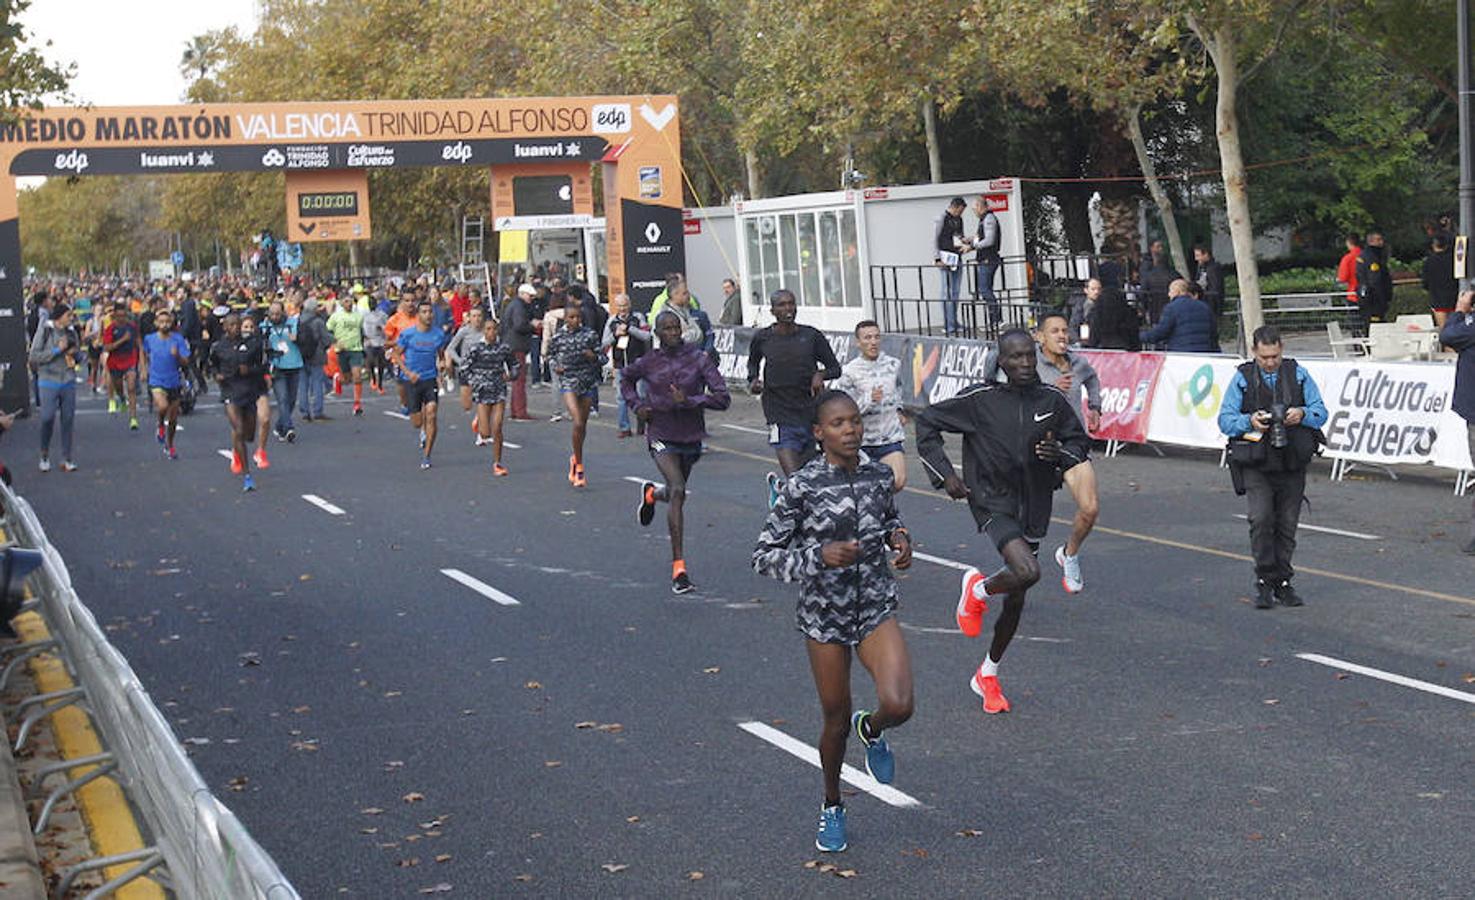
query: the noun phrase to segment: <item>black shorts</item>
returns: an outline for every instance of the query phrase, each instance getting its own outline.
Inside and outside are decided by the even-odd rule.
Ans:
[[[1016,539],[1023,539],[1036,556],[1040,545],[1040,540],[1032,540],[1026,537],[1023,528],[1013,516],[1006,514],[998,513],[990,516],[980,525],[980,530],[986,533],[994,542],[997,549],[1002,552],[1004,546]]]
[[[161,393],[165,395],[167,402],[174,403],[180,401],[182,394],[182,387],[168,387],[153,385],[149,385],[150,393]]]
[[[417,382],[406,382],[408,406],[412,413],[419,412],[428,404],[437,404],[439,391],[437,379],[433,378],[421,377]]]
[[[257,390],[237,390],[224,397],[226,403],[239,408],[255,410],[257,402],[264,392]]]

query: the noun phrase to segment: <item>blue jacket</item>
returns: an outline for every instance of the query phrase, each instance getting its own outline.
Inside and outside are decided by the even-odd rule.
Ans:
[[[1441,342],[1459,352],[1452,404],[1453,410],[1468,422],[1475,424],[1475,313],[1463,313],[1455,312],[1450,314],[1440,335]]]
[[[1140,335],[1141,344],[1164,343],[1164,350],[1182,352],[1219,352],[1216,324],[1212,310],[1205,302],[1196,299],[1190,295],[1182,294],[1168,303],[1158,324]]]

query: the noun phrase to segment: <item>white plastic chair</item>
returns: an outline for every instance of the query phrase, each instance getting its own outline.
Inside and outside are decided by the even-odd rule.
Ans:
[[[1368,338],[1344,336],[1340,322],[1330,321],[1326,323],[1328,339],[1334,359],[1348,359],[1358,355],[1369,356],[1371,343]],[[1351,352],[1354,348],[1361,351],[1360,354]]]

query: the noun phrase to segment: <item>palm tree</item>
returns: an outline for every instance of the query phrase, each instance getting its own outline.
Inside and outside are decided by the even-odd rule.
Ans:
[[[216,31],[194,36],[187,42],[179,64],[180,72],[190,80],[204,79],[220,63],[223,48],[220,34]]]

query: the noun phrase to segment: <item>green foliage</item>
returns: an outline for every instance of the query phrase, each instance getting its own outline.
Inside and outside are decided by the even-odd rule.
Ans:
[[[22,108],[40,108],[42,98],[64,96],[76,68],[72,65],[59,67],[47,62],[39,49],[31,45],[31,37],[19,20],[31,4],[30,0],[0,0],[0,74],[0,121],[13,121]]]

